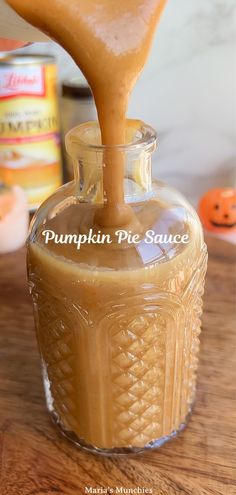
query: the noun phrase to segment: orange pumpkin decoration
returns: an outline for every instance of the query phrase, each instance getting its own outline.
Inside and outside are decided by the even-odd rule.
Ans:
[[[199,215],[203,225],[205,229],[213,232],[224,233],[230,233],[236,231],[236,189],[227,188],[225,189],[214,189],[207,192],[202,198],[199,205]]]

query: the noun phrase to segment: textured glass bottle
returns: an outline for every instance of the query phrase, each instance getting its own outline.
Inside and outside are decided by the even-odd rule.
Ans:
[[[97,214],[107,201],[103,192],[103,172],[108,154],[114,154],[114,149],[101,146],[99,129],[96,123],[86,123],[72,130],[67,137],[67,149],[74,161],[75,180],[61,188],[42,205],[33,220],[28,245],[29,284],[33,299],[36,328],[41,355],[48,410],[64,434],[78,445],[99,453],[113,453],[138,452],[146,448],[157,447],[177,432],[185,423],[194,400],[203,288],[207,257],[201,226],[196,213],[181,195],[160,182],[151,180],[151,155],[156,146],[156,134],[149,126],[137,121],[127,121],[127,145],[114,148],[125,169],[124,189],[126,202],[133,211],[133,221],[122,230],[129,233],[138,233],[138,243],[134,239],[118,242],[117,229],[105,229],[96,224]],[[101,234],[108,235],[107,242],[94,244],[91,239],[98,239]],[[85,235],[79,249],[76,241],[80,235]],[[59,236],[53,239],[53,233]]]

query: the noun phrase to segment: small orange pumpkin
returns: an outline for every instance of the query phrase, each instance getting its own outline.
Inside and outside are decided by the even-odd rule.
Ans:
[[[199,215],[203,225],[205,229],[213,232],[224,233],[236,232],[236,189],[226,188],[225,189],[213,189],[209,191],[204,195],[200,201],[199,206]]]

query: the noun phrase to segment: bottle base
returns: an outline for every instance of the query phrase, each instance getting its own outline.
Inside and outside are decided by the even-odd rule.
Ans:
[[[154,450],[162,447],[162,445],[176,437],[179,433],[185,429],[190,418],[191,414],[191,409],[187,416],[185,421],[175,430],[170,433],[170,435],[164,436],[155,440],[154,440],[142,447],[127,447],[101,448],[87,444],[84,440],[79,438],[75,433],[66,429],[62,424],[55,411],[49,411],[50,416],[53,422],[57,427],[61,434],[65,437],[77,447],[81,449],[90,453],[99,455],[108,456],[118,456],[137,455],[147,451]]]

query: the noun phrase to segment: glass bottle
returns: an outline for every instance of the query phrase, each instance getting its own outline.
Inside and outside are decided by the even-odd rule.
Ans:
[[[46,396],[48,410],[61,431],[77,445],[97,453],[132,453],[159,446],[178,432],[185,425],[194,400],[199,343],[200,321],[207,253],[200,222],[194,210],[179,193],[160,182],[152,179],[151,156],[156,147],[156,133],[152,128],[139,121],[128,120],[126,132],[126,146],[102,147],[99,126],[94,122],[83,124],[69,132],[66,139],[67,149],[73,160],[75,179],[62,187],[40,207],[32,222],[28,245],[28,265],[30,290],[32,295],[37,335],[41,355]],[[107,199],[103,191],[103,176],[108,154],[118,157],[124,168],[124,186],[125,202],[132,212],[132,222],[124,227],[106,229],[97,223],[97,213],[103,209]],[[99,235],[106,237],[99,243]]]

